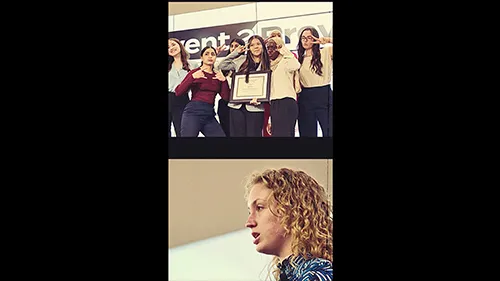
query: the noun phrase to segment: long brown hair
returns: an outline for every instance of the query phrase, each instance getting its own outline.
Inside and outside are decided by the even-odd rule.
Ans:
[[[319,44],[313,44],[312,51],[313,55],[312,56],[311,64],[311,68],[317,75],[322,76],[322,69],[323,65],[321,61],[321,56]],[[301,39],[304,32],[304,31],[309,30],[312,34],[314,37],[319,38],[319,34],[317,30],[315,28],[311,27],[305,27],[300,34],[299,38],[299,42],[297,47],[298,53],[298,59],[301,65],[302,65],[304,58],[305,53],[305,49],[302,44],[302,39]]]
[[[191,70],[189,65],[188,60],[190,56],[187,52],[183,45],[178,39],[174,38],[170,38],[167,40],[171,40],[175,42],[179,45],[181,57],[182,64],[182,68],[187,71],[189,71]],[[168,70],[170,73],[174,59],[173,57],[169,55],[168,66]]]
[[[250,45],[253,39],[258,39],[260,42],[262,46],[262,51],[260,56],[260,60],[261,70],[270,70],[270,60],[268,56],[267,49],[264,40],[261,36],[257,35],[254,35],[249,38],[248,43]],[[238,72],[242,73],[243,71],[246,75],[245,82],[248,83],[249,75],[250,71],[254,71],[258,68],[257,65],[253,59],[253,56],[250,50],[248,50],[246,59],[241,66]]]

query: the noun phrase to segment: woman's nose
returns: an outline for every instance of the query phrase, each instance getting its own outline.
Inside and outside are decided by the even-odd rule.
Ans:
[[[256,223],[253,217],[250,215],[245,224],[245,228],[246,227],[250,228],[256,226]]]

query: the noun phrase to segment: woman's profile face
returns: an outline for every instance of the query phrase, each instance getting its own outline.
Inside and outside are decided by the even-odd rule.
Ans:
[[[181,50],[180,48],[181,48],[178,43],[172,40],[168,40],[168,52],[170,56],[175,56],[179,54]]]
[[[214,49],[213,48],[209,48],[205,50],[202,55],[202,59],[203,65],[213,65],[215,62],[216,58],[216,54]]]
[[[285,229],[280,225],[279,218],[271,213],[267,199],[271,192],[271,190],[262,184],[255,184],[251,190],[248,199],[249,216],[245,225],[247,227],[251,229],[254,243],[258,252],[266,254],[279,256],[285,249],[289,236],[284,237]]]

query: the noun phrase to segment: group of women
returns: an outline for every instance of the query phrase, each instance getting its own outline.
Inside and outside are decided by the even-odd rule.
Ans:
[[[323,136],[333,136],[333,94],[330,85],[331,81],[333,58],[332,38],[320,37],[316,29],[307,27],[299,34],[298,57],[287,49],[279,31],[273,31],[267,40],[256,34],[250,37],[247,45],[242,39],[232,39],[229,48],[229,53],[217,66],[216,61],[217,54],[226,46],[213,47],[208,45],[201,52],[201,66],[196,67],[188,62],[189,56],[180,41],[174,38],[169,39],[168,127],[169,135],[172,122],[177,136],[186,137],[197,137],[200,131],[206,137],[260,137],[268,135],[275,137],[294,137],[297,119],[300,137],[317,137],[317,123],[319,122]],[[271,90],[269,103],[261,103],[254,99],[247,103],[235,103],[229,102],[231,76],[235,73],[242,74],[248,77],[251,71],[271,70]],[[219,124],[215,118],[214,104],[217,93],[221,98],[218,105]],[[190,101],[187,94],[190,90],[192,95]],[[320,44],[329,44],[321,49]],[[270,126],[268,120],[270,114]]]

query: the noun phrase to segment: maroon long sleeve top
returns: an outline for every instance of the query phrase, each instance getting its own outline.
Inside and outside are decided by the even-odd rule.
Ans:
[[[228,101],[229,97],[230,91],[227,80],[223,82],[217,79],[212,79],[215,77],[215,73],[211,74],[211,73],[204,72],[204,74],[207,79],[203,78],[194,79],[192,74],[201,68],[197,68],[192,70],[188,73],[184,79],[175,89],[175,95],[178,96],[185,94],[191,89],[192,95],[191,101],[202,101],[211,104],[215,104],[215,96],[219,93],[222,99]]]

